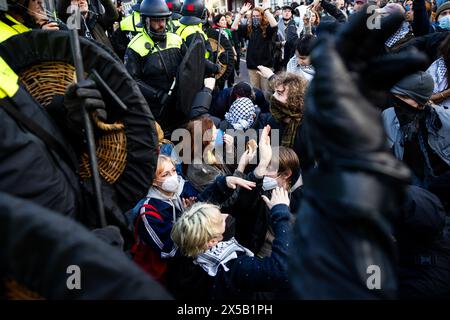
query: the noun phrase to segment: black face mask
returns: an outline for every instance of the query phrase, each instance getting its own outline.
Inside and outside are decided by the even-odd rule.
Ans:
[[[402,100],[394,96],[393,100],[395,112],[400,123],[400,126],[404,126],[410,124],[411,122],[415,122],[419,121],[424,118],[428,112],[429,108],[427,106],[423,109],[415,108],[410,105]]]

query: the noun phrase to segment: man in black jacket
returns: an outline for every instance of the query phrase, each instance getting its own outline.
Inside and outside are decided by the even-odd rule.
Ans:
[[[304,174],[304,198],[297,215],[290,264],[291,282],[298,297],[309,299],[357,299],[396,298],[397,289],[392,238],[392,221],[402,202],[404,186],[409,177],[409,170],[391,155],[386,146],[382,123],[375,108],[377,102],[397,80],[423,67],[426,60],[422,54],[416,53],[402,56],[403,64],[397,63],[396,56],[383,54],[383,45],[387,38],[399,27],[403,20],[402,16],[394,15],[382,20],[381,29],[371,31],[365,27],[369,16],[364,8],[338,31],[338,36],[322,35],[310,56],[317,73],[310,85],[307,97],[304,121],[305,136],[309,151],[301,156],[314,158],[316,166]],[[381,70],[375,67],[379,58],[383,58],[385,68]],[[380,85],[381,78],[386,80]]]

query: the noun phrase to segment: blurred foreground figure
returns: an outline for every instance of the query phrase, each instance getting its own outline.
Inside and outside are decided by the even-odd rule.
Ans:
[[[392,86],[400,79],[424,66],[426,58],[417,52],[410,52],[396,56],[386,54],[383,47],[386,40],[401,25],[403,18],[399,15],[391,15],[382,20],[380,29],[368,30],[366,24],[368,17],[362,9],[336,35],[322,34],[312,52],[311,57],[316,73],[307,94],[303,133],[307,144],[307,154],[302,156],[315,160],[316,166],[304,174],[304,199],[298,213],[293,235],[293,244],[291,248],[290,280],[298,298],[309,299],[384,299],[395,298],[397,294],[397,284],[392,237],[392,223],[404,196],[404,187],[409,178],[409,170],[389,153],[379,113],[375,108]]]
[[[0,192],[0,298],[17,299],[161,299],[170,299],[170,296],[165,289],[141,270],[120,251],[101,240],[78,223],[66,217],[26,200],[22,200]]]

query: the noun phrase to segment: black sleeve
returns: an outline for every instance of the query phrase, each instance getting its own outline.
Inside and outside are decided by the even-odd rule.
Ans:
[[[191,119],[193,119],[205,114],[209,113],[209,108],[211,104],[212,96],[211,92],[213,92],[208,88],[203,88],[202,90],[197,93],[194,99],[189,117]]]
[[[272,247],[272,252],[270,257],[266,257],[262,259],[256,257],[242,256],[235,260],[233,260],[233,264],[228,272],[229,279],[233,284],[233,286],[238,288],[243,291],[265,291],[274,292],[288,287],[288,252],[290,240],[290,227],[289,223],[290,215],[288,205],[280,204],[273,207],[271,211],[272,226],[275,236]]]
[[[427,34],[430,33],[431,27],[430,20],[429,20],[425,5],[425,0],[414,0],[413,3],[414,19],[412,23],[411,23],[414,35],[416,37],[422,36]]]
[[[415,48],[425,53],[429,57],[430,65],[434,61],[439,57],[439,47],[441,43],[446,37],[450,35],[450,32],[434,32],[420,37],[416,37],[412,39],[402,46],[399,51],[408,50],[412,48]]]
[[[347,19],[346,18],[342,11],[337,8],[337,7],[326,0],[322,0],[321,5],[324,10],[329,14],[335,18],[340,23],[345,23]]]
[[[198,200],[202,202],[208,202],[220,205],[221,204],[230,198],[235,190],[228,188],[226,182],[226,176],[220,176],[215,179],[213,183],[208,186],[203,192],[198,195]]]
[[[115,5],[114,5],[113,1],[109,0],[100,0],[105,10],[105,12],[99,19],[99,21],[105,29],[111,27],[113,23],[117,20],[119,15]]]

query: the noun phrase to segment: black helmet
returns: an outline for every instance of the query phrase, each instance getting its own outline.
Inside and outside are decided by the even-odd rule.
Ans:
[[[157,41],[161,41],[165,39],[167,30],[167,24],[163,32],[157,32],[150,27],[150,22],[152,18],[160,18],[158,19],[164,18],[166,19],[170,17],[172,13],[168,8],[164,0],[143,0],[140,7],[141,23],[145,31],[153,40]]]
[[[181,9],[182,5],[180,0],[165,0],[167,5],[169,9],[172,13],[172,19],[173,19],[177,20],[181,18]]]
[[[203,0],[185,0],[181,9],[181,13],[183,17],[180,19],[180,23],[187,25],[193,25],[197,24],[202,23],[205,18],[206,10]]]

